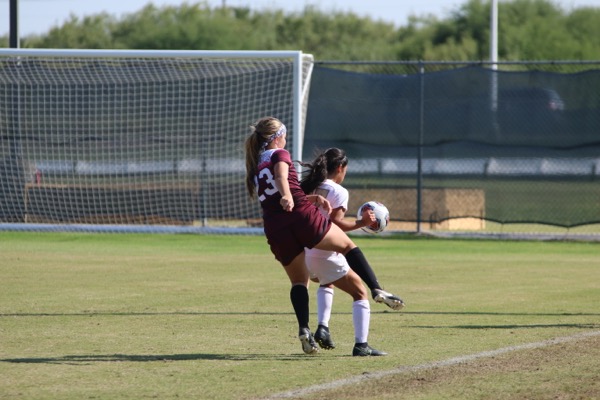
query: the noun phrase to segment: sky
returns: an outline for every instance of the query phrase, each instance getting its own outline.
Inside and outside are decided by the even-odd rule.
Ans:
[[[307,6],[314,6],[323,11],[352,12],[360,16],[391,23],[397,26],[405,25],[411,15],[423,15],[432,14],[442,18],[447,16],[468,0],[189,0],[188,4],[200,3],[204,1],[213,8],[224,5],[232,7],[248,7],[253,10],[280,9],[286,12],[299,12]],[[80,17],[106,12],[118,18],[137,12],[150,2],[159,7],[168,5],[177,6],[187,2],[175,0],[18,0],[19,27],[19,35],[23,37],[32,34],[40,34],[48,32],[52,27],[60,26],[72,15]],[[600,0],[553,0],[556,4],[566,11],[585,6],[600,7]],[[10,0],[0,0],[0,36],[9,34],[9,18]]]

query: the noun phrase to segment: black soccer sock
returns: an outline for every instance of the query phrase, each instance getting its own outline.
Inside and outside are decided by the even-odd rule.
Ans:
[[[290,291],[290,297],[298,322],[300,329],[309,327],[309,295],[307,287],[303,285],[293,285]]]
[[[366,259],[360,248],[356,247],[346,254],[345,257],[349,265],[359,276],[366,284],[369,288],[372,291],[376,289],[382,289],[376,277],[375,273]]]

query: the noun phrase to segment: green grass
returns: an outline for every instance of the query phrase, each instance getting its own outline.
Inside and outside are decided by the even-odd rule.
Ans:
[[[408,304],[404,312],[393,312],[378,304],[372,304],[370,344],[389,353],[388,357],[367,359],[350,357],[353,337],[350,297],[341,292],[336,293],[331,329],[339,348],[310,357],[303,354],[296,336],[297,329],[289,298],[289,283],[281,267],[274,260],[263,237],[245,236],[37,233],[0,233],[0,397],[31,399],[89,399],[172,398],[225,399],[255,398],[377,371],[444,360],[448,358],[600,329],[600,249],[596,243],[568,242],[513,242],[411,238],[354,238],[369,259],[386,289],[401,295]],[[521,398],[515,391],[538,393],[531,398],[549,398],[562,389],[549,385],[546,392],[539,386],[539,376],[520,372],[517,361],[514,373],[490,374],[494,379],[475,379],[480,370],[471,371],[474,382],[456,381],[470,376],[464,372],[444,381],[441,369],[422,373],[438,386],[414,386],[415,380],[390,379],[377,390],[381,398],[399,398],[398,392],[413,393],[412,398]],[[597,395],[593,372],[600,368],[599,354],[578,347],[568,369],[555,368],[551,371]],[[341,388],[335,398],[355,398],[355,388]],[[478,388],[464,396],[456,394],[468,384]],[[315,290],[310,288],[314,327]]]

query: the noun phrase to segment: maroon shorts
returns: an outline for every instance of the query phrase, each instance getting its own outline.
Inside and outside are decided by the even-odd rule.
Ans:
[[[305,248],[311,248],[318,244],[330,229],[331,225],[331,220],[325,217],[314,207],[310,207],[307,212],[303,212],[301,218],[282,228],[272,232],[265,228],[267,239],[272,252],[277,260],[284,266],[289,265]]]

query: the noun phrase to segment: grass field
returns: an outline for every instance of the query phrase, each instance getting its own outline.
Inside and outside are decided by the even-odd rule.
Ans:
[[[289,298],[289,283],[280,266],[275,262],[262,236],[241,236],[44,233],[0,232],[0,399],[242,399],[292,397],[332,399],[591,399],[600,398],[600,309],[600,244],[580,242],[525,242],[458,240],[407,237],[355,238],[375,268],[384,287],[402,296],[408,305],[403,312],[391,312],[384,306],[372,303],[370,344],[389,353],[388,357],[356,358],[350,356],[353,340],[350,297],[338,291],[330,327],[339,348],[312,356],[303,355],[296,336],[297,329]],[[484,356],[453,363],[445,361],[479,353]],[[311,287],[312,323],[314,328],[315,287]],[[514,349],[494,356],[482,353],[499,349]],[[567,342],[553,343],[544,341],[567,337],[577,338]],[[528,349],[518,347],[532,342],[548,344]],[[324,385],[318,390],[305,390],[315,385]]]

